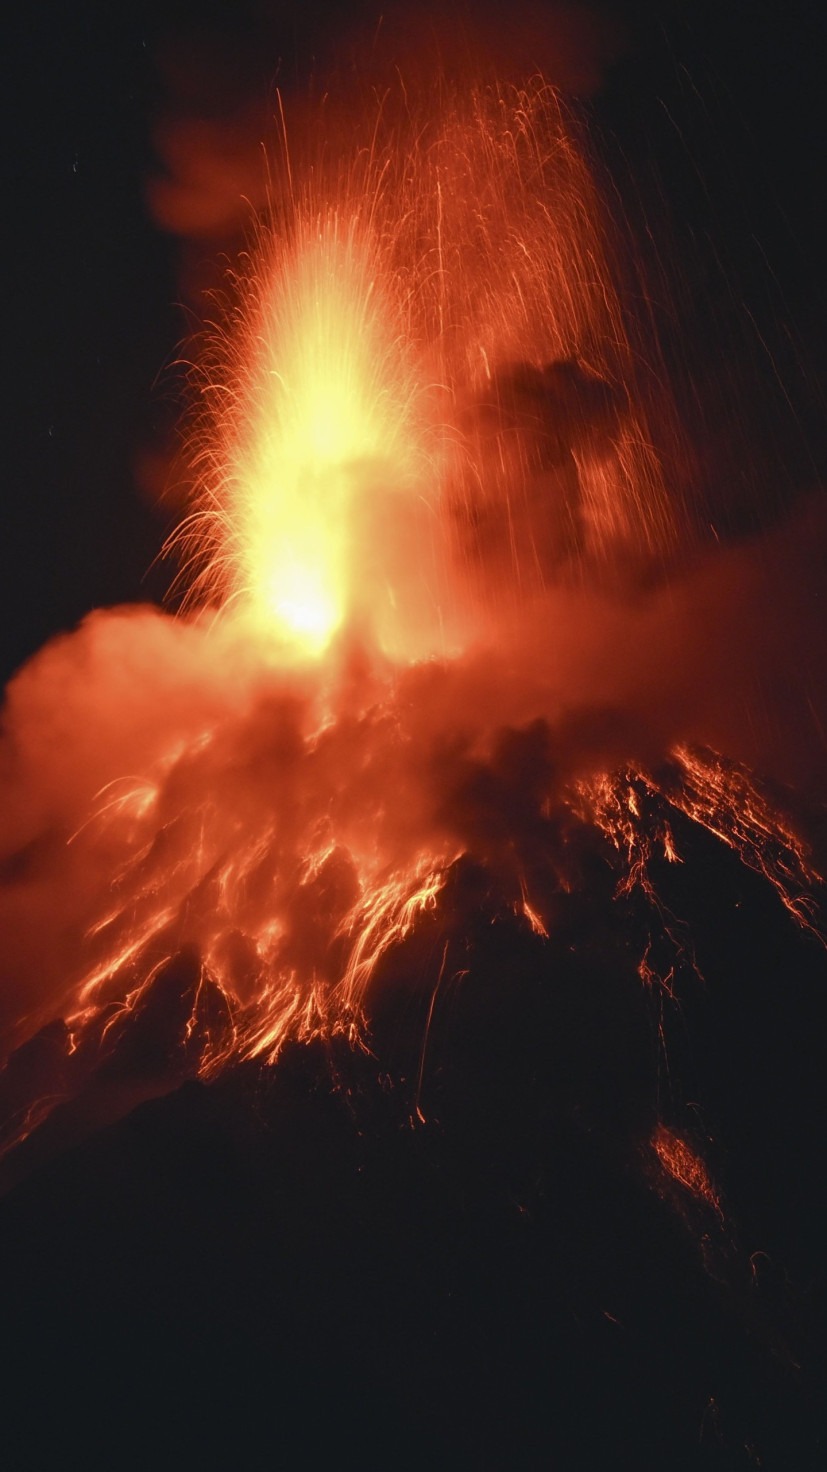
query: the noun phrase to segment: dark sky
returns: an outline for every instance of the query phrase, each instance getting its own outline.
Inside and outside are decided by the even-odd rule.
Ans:
[[[181,383],[169,367],[187,330],[178,278],[178,244],[153,226],[145,202],[145,182],[153,166],[152,131],[165,99],[158,61],[173,34],[196,47],[199,37],[219,35],[227,61],[226,96],[236,99],[247,78],[263,93],[282,56],[282,76],[301,73],[307,53],[322,54],[333,26],[330,7],[302,7],[302,21],[261,3],[144,3],[124,7],[85,2],[55,8],[34,4],[18,14],[5,41],[11,111],[5,154],[7,217],[7,460],[3,547],[4,599],[0,669],[4,678],[51,633],[71,625],[91,607],[164,594],[171,570],[151,566],[174,513],[161,514],[138,485],[137,466],[168,434],[178,415]],[[653,270],[666,282],[659,324],[690,433],[744,464],[749,442],[772,426],[763,457],[779,467],[777,481],[791,488],[813,484],[818,475],[824,297],[819,271],[825,241],[819,201],[825,148],[821,100],[826,24],[816,3],[718,5],[639,2],[609,7],[625,39],[592,99],[596,145],[616,186],[615,210],[625,212]],[[732,515],[743,520],[748,476]]]

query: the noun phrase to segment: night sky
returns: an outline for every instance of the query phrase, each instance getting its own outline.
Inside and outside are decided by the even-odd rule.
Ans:
[[[761,880],[704,830],[677,826],[687,863],[658,869],[667,911],[685,917],[703,983],[687,985],[672,1013],[675,1092],[724,1180],[731,1220],[652,1187],[640,1162],[653,1127],[653,1012],[635,968],[650,923],[639,898],[613,901],[614,879],[591,838],[577,839],[578,885],[560,901],[549,949],[506,918],[484,865],[460,861],[437,919],[392,956],[376,987],[375,1056],[338,1045],[289,1048],[277,1069],[237,1068],[210,1089],[191,1081],[117,1120],[120,1093],[169,1067],[168,1027],[193,960],[179,955],[125,1044],[32,1152],[29,1177],[0,1208],[0,1293],[13,1350],[11,1468],[128,1468],[512,1468],[815,1472],[823,1451],[823,1020],[824,949],[794,927]],[[164,598],[175,571],[157,553],[182,511],[173,464],[187,388],[177,365],[219,254],[239,249],[234,224],[183,239],[152,220],[163,120],[202,113],[219,128],[252,96],[265,112],[275,73],[288,92],[347,56],[351,26],[329,5],[168,3],[90,4],[30,8],[8,27],[7,234],[7,471],[0,668],[4,681],[47,640],[97,607]],[[658,332],[664,365],[696,458],[698,520],[716,545],[745,547],[819,501],[824,467],[824,19],[819,5],[629,4],[604,6],[598,26],[566,17],[564,81],[586,117],[609,208],[637,259],[631,279]],[[428,1046],[429,1125],[411,1129],[409,1081],[417,1071],[439,924],[468,955],[475,982],[447,1004]],[[531,734],[519,733],[484,778],[486,801],[523,812],[513,762],[532,762]],[[57,1055],[56,1033],[22,1069]],[[817,591],[809,584],[801,605],[819,619]]]

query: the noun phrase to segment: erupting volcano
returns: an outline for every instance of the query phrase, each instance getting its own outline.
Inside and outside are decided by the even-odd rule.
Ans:
[[[739,1242],[737,1169],[719,1172],[714,1073],[691,1040],[710,1031],[707,971],[724,908],[736,946],[789,943],[810,973],[822,967],[822,876],[773,779],[751,773],[748,749],[720,750],[730,728],[715,703],[696,699],[699,678],[682,639],[688,609],[708,606],[703,515],[689,493],[685,441],[663,380],[652,330],[624,297],[614,236],[576,131],[555,89],[540,80],[524,86],[435,87],[426,108],[397,85],[358,114],[325,100],[311,129],[292,128],[288,106],[270,160],[269,202],[192,372],[194,504],[169,547],[183,562],[179,616],[140,609],[95,614],[28,664],[8,687],[2,911],[6,922],[2,1178],[12,1200],[119,1130],[181,1128],[182,1111],[227,1111],[239,1150],[302,1196],[286,1162],[302,1147],[308,1099],[335,1121],[320,1170],[368,1182],[343,1227],[343,1248],[362,1263],[406,1213],[415,1256],[417,1191],[429,1202],[427,1298],[443,1342],[428,1370],[409,1346],[378,1391],[388,1425],[405,1426],[412,1460],[438,1445],[464,1466],[549,1465],[575,1434],[541,1379],[569,1374],[593,1343],[594,1330],[646,1340],[624,1278],[636,1211],[655,1213],[644,1320],[660,1292],[657,1262],[679,1262],[726,1347],[696,1393],[699,1435],[709,1466],[761,1466],[761,1368],[745,1393],[723,1364],[742,1331],[791,1377],[800,1371],[782,1310],[746,1285],[762,1273],[761,1252]],[[337,1329],[316,1359],[283,1286],[263,1296],[299,1337],[293,1386],[318,1370],[326,1387],[348,1336]],[[578,1287],[584,1225],[597,1192],[614,1233],[609,1267]],[[485,1273],[487,1232],[502,1280],[479,1354],[462,1328]],[[457,1212],[472,1239],[463,1270],[437,1258],[433,1221]],[[471,1381],[487,1396],[496,1380],[509,1403],[496,1427],[465,1432]],[[369,1328],[354,1334],[374,1368],[389,1319],[367,1292]],[[347,1317],[350,1299],[328,1263],[304,1304],[331,1293]],[[276,1185],[260,1189],[276,1255],[297,1251],[274,1227]],[[542,1322],[541,1342],[506,1350],[501,1335]],[[434,1387],[456,1356],[466,1358],[451,1397]],[[404,1243],[387,1245],[384,1283],[403,1271]],[[654,1440],[670,1458],[673,1445],[662,1407]],[[416,1422],[401,1384],[435,1409]],[[254,1115],[268,1147],[240,1142]],[[596,1432],[561,1466],[584,1467]],[[702,1336],[687,1301],[674,1321]],[[611,1416],[628,1395],[616,1367]],[[573,1227],[564,1225],[557,1195],[569,1191]],[[406,1289],[400,1323],[420,1322]],[[328,1210],[317,1182],[307,1216]]]

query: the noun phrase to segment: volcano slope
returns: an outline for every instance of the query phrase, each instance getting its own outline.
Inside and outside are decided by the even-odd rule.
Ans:
[[[707,830],[670,812],[682,864],[651,861],[658,904],[641,888],[619,895],[617,867],[602,835],[585,826],[577,838],[577,883],[556,892],[546,938],[507,902],[491,866],[467,857],[452,865],[436,905],[381,959],[366,999],[369,1027],[359,1046],[343,1036],[285,1045],[275,1064],[237,1063],[208,1085],[189,1077],[181,1028],[194,957],[173,958],[123,1044],[9,1158],[0,1225],[3,1315],[9,1358],[4,1436],[12,1467],[120,1467],[388,1467],[729,1468],[814,1469],[823,1435],[823,1023],[824,951],[812,934],[796,928],[765,882]],[[18,1082],[49,1049],[59,1049],[53,1025],[18,1063]]]

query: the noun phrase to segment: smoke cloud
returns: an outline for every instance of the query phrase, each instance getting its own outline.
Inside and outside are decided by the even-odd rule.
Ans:
[[[823,587],[824,503],[815,497],[795,518],[760,541],[710,552],[667,584],[625,596],[557,586],[501,629],[499,642],[451,661],[431,661],[396,672],[345,635],[323,672],[281,669],[220,627],[137,608],[92,613],[74,633],[57,638],[20,671],[8,688],[3,717],[0,845],[3,1027],[58,1009],[78,971],[84,934],[117,899],[118,873],[135,855],[136,835],[156,834],[142,896],[168,885],[171,904],[184,903],[191,847],[211,824],[216,863],[246,833],[267,834],[268,855],[243,901],[260,919],[275,893],[283,914],[308,902],[295,883],[310,850],[337,850],[316,897],[328,915],[325,945],[354,898],[353,854],[390,867],[426,850],[448,857],[466,849],[495,867],[530,837],[538,811],[576,778],[635,762],[652,766],[678,741],[707,744],[779,782],[823,796],[827,715],[823,621],[818,616]],[[295,967],[322,970],[317,928],[296,910],[292,923]]]

